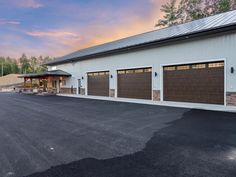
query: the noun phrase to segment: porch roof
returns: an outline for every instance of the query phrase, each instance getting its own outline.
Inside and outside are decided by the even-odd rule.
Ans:
[[[67,77],[71,77],[71,74],[61,70],[51,70],[53,71],[48,71],[40,73],[36,73],[26,74],[19,76],[19,78],[36,78],[45,77],[52,76],[56,76],[61,77],[59,76]]]

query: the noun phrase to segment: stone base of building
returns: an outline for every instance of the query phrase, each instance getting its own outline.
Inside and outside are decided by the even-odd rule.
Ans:
[[[80,95],[85,95],[85,88],[80,88]]]
[[[236,106],[236,92],[228,92],[227,95],[227,105],[230,106]]]
[[[109,92],[109,97],[115,97],[115,89],[110,89]]]
[[[63,94],[76,94],[77,93],[77,89],[76,88],[70,89],[72,88],[60,88],[60,93]]]
[[[160,90],[153,90],[153,101],[160,101]]]

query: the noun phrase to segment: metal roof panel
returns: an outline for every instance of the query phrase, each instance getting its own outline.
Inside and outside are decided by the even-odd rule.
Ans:
[[[212,29],[216,29],[222,27],[230,25],[236,25],[236,10],[224,13],[223,13],[198,20],[174,26],[161,29],[140,34],[115,41],[88,48],[80,50],[56,59],[46,64],[50,65],[54,65],[53,64],[70,62],[74,59],[78,59],[78,60],[82,57],[88,56],[96,54],[110,51],[125,48],[143,44],[152,42],[159,41],[166,39],[170,39],[175,37],[182,36],[203,31],[207,31]]]

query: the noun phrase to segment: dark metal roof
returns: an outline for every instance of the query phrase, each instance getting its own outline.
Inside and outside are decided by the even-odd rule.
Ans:
[[[215,33],[217,29],[222,29],[221,32],[226,29],[230,27],[236,27],[236,10],[224,13],[223,13],[205,18],[182,24],[166,28],[145,33],[133,36],[112,42],[80,50],[76,52],[58,58],[52,61],[47,63],[47,65],[51,65],[65,63],[89,58],[98,56],[104,54],[110,54],[114,52],[122,51],[126,50],[130,50],[134,47],[140,46],[144,46],[148,44],[157,44],[163,42],[169,41],[172,39],[179,39],[181,36],[186,38],[196,34],[202,35],[207,32],[212,31]]]
[[[27,74],[19,76],[19,78],[35,78],[49,76],[62,76],[69,77],[72,75],[64,71],[60,70],[51,70],[53,71],[48,71],[41,73],[37,73]]]

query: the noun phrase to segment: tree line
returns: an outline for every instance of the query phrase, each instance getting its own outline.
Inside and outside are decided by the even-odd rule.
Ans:
[[[163,27],[167,27],[175,25],[180,24],[199,19],[213,15],[229,11],[234,10],[236,9],[236,0],[180,0],[177,4],[177,0],[169,0],[166,4],[162,5],[161,10],[164,14],[163,18],[159,20],[157,24],[156,23],[156,27],[162,28]]]
[[[47,68],[44,64],[49,61],[53,59],[49,57],[41,57],[43,56],[35,57],[33,56],[28,58],[24,53],[19,59],[8,57],[0,57],[0,76],[8,75],[9,74],[21,74],[36,73],[43,72],[47,70]]]

